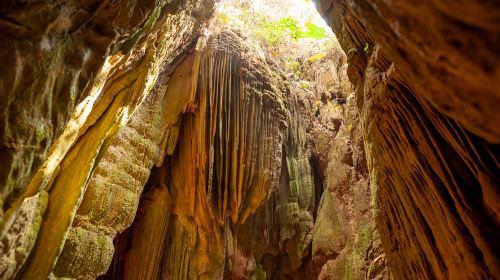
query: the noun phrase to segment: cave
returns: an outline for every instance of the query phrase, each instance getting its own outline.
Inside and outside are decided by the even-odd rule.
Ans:
[[[500,7],[495,0],[444,1],[322,0],[159,0],[76,1],[6,0],[0,3],[0,177],[0,279],[250,279],[254,280],[305,279],[337,280],[444,279],[500,279],[500,174],[499,170],[500,116]]]

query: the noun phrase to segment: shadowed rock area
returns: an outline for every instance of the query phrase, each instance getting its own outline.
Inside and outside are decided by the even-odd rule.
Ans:
[[[356,101],[360,116],[371,183],[376,191],[377,224],[390,267],[397,279],[494,279],[500,275],[498,234],[499,230],[499,180],[498,149],[499,139],[499,55],[496,50],[500,44],[500,11],[493,1],[469,1],[452,4],[446,1],[421,1],[417,4],[376,1],[327,1],[318,1],[318,8],[332,27],[348,57],[349,76],[356,90]]]
[[[279,5],[293,6],[296,2],[232,0],[220,3],[216,0],[24,1],[9,0],[0,3],[0,137],[0,279],[488,279],[500,278],[500,196],[499,192],[500,94],[500,9],[495,1],[421,1],[417,3],[375,0],[314,0],[317,9],[334,32],[326,45],[317,50],[313,38],[326,32],[307,21],[307,31],[298,30],[293,20],[270,22],[256,7],[279,10]],[[295,33],[289,38],[271,32],[288,28]],[[237,7],[226,15],[220,7]],[[264,25],[243,26],[264,19]]]

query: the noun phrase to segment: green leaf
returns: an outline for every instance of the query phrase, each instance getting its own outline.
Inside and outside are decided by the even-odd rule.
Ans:
[[[370,44],[366,43],[364,49],[362,50],[366,53],[369,49],[369,45]]]
[[[307,31],[304,31],[300,32],[300,34],[299,38],[309,38],[320,39],[325,37],[325,29],[318,26],[310,22],[306,22],[308,23],[305,23],[305,28],[306,26]]]

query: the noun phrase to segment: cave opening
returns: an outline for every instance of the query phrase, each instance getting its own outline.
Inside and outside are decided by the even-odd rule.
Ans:
[[[370,193],[360,127],[358,123],[353,89],[347,77],[347,58],[330,27],[323,20],[312,1],[261,0],[257,1],[229,0],[218,4],[210,24],[196,44],[196,50],[188,51],[188,58],[171,75],[169,87],[176,90],[187,86],[176,86],[193,80],[195,109],[186,111],[176,126],[178,144],[165,159],[163,170],[169,172],[166,184],[157,179],[149,181],[142,196],[137,217],[129,230],[115,239],[116,252],[110,271],[100,279],[111,279],[123,276],[128,266],[135,273],[141,273],[138,256],[126,258],[123,251],[134,251],[134,244],[143,244],[148,238],[139,237],[150,222],[145,220],[154,203],[152,193],[164,188],[170,195],[168,224],[169,232],[155,251],[160,257],[154,262],[163,269],[151,273],[174,279],[207,277],[212,279],[301,279],[330,278],[339,273],[347,277],[388,279],[389,275],[375,231],[370,209]],[[205,204],[199,193],[209,201],[202,210],[210,213],[191,213],[198,203]],[[205,134],[200,140],[185,140]],[[207,267],[199,267],[198,261],[211,265]],[[190,74],[185,71],[191,64],[194,70]],[[157,168],[151,176],[159,179]],[[342,265],[346,258],[352,261]],[[187,262],[180,268],[178,262]]]
[[[491,1],[444,1],[422,0],[410,5],[404,1],[349,0],[156,0],[70,1],[5,1],[0,4],[0,109],[0,279],[334,279],[378,280],[401,279],[495,279],[500,273],[498,232],[500,228],[499,128],[498,94],[500,11]]]

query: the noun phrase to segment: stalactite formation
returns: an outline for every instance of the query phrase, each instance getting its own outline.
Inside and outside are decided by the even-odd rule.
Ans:
[[[339,42],[313,58],[303,55],[295,60],[301,72],[284,74],[278,51],[272,44],[258,46],[249,31],[231,27],[221,18],[212,20],[217,0],[69,1],[5,1],[0,4],[0,164],[0,279],[375,279],[495,279],[500,276],[500,233],[499,120],[500,11],[494,1],[461,1],[423,0],[416,3],[376,0],[315,0],[317,8],[335,32]]]
[[[161,167],[155,169],[142,200],[139,212],[131,229],[115,239],[117,249],[111,268],[103,279],[128,278],[209,279],[262,277],[282,279],[298,279],[332,273],[361,276],[371,275],[370,279],[380,279],[383,265],[376,237],[372,237],[373,225],[366,201],[370,197],[365,179],[359,181],[356,194],[361,199],[346,206],[343,201],[334,200],[339,206],[330,203],[338,185],[334,184],[323,194],[322,176],[313,162],[314,154],[308,129],[313,123],[314,114],[304,93],[286,86],[284,78],[277,74],[241,35],[232,31],[211,29],[208,36],[199,39],[194,52],[187,55],[168,80],[166,97],[176,106],[162,108],[176,129],[172,148],[166,146],[167,155]],[[326,262],[338,255],[348,260],[347,272]],[[341,222],[330,216],[331,211],[343,207],[355,208],[342,214]],[[320,243],[330,238],[337,238],[343,242],[341,247],[332,247],[331,242]],[[332,231],[323,226],[332,226],[333,233],[344,232],[344,236],[328,236]],[[353,216],[363,217],[354,227],[350,226]],[[338,157],[349,156],[347,151],[338,151]],[[365,166],[363,158],[355,161],[357,166]],[[333,111],[341,119],[341,114],[337,106]],[[145,263],[153,251],[154,261]],[[339,146],[345,145],[345,137],[339,140]],[[322,252],[334,250],[333,256]],[[326,160],[336,163],[335,156]],[[165,205],[162,210],[154,205]],[[317,145],[328,144],[318,140]],[[338,126],[333,132],[340,134]],[[374,259],[378,257],[379,261],[375,266]],[[333,118],[326,113],[324,118]],[[352,176],[352,182],[359,180]]]
[[[223,275],[226,237],[228,224],[242,224],[262,204],[277,187],[281,162],[281,151],[286,125],[282,90],[272,78],[279,79],[265,64],[256,60],[251,50],[241,42],[237,34],[226,32],[199,39],[194,59],[189,59],[184,63],[192,63],[192,72],[185,74],[184,79],[170,80],[168,87],[184,90],[175,94],[188,97],[182,107],[190,111],[182,115],[178,135],[179,142],[174,153],[166,159],[167,172],[164,167],[158,170],[168,174],[159,185],[168,186],[171,203],[171,219],[168,236],[164,237],[167,243],[163,257],[163,276],[174,279],[192,279],[200,277],[217,278]],[[124,262],[126,267],[136,267],[135,263]],[[191,83],[191,86],[181,86],[176,83]]]

